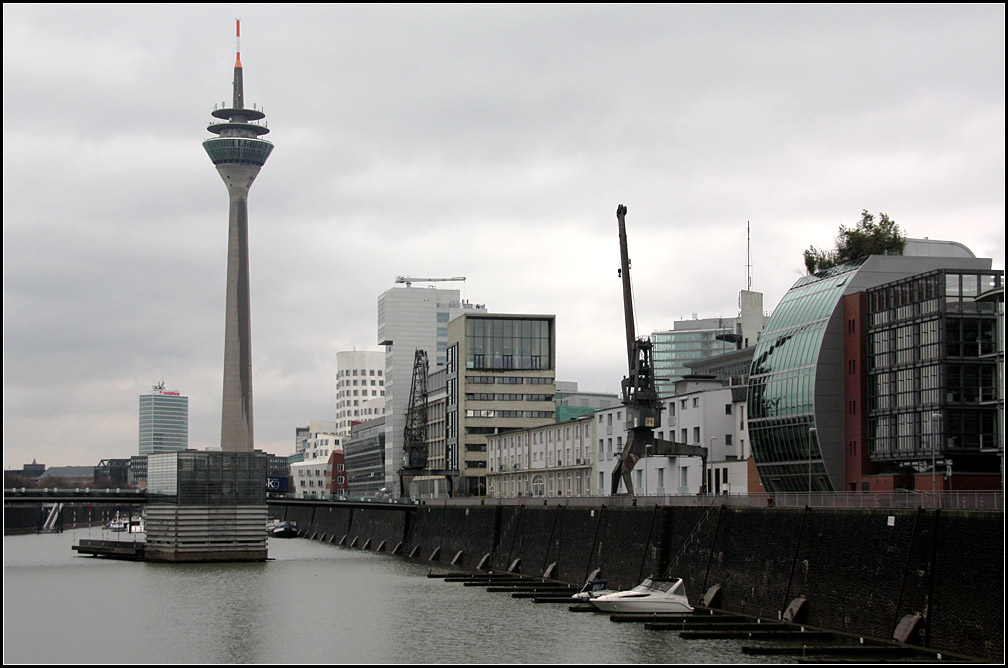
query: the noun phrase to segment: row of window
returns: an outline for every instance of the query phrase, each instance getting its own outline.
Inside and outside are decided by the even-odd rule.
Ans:
[[[516,394],[494,393],[466,393],[466,399],[476,401],[554,401],[554,395],[549,394]]]
[[[465,376],[466,382],[474,384],[534,384],[554,384],[554,378],[550,377],[532,377],[510,376]]]
[[[366,376],[364,375],[382,377],[383,373],[383,370],[367,369],[368,373],[366,375],[364,369],[359,369],[360,373],[358,375],[358,369],[354,369],[350,370],[339,370],[337,375],[341,377],[352,376]]]
[[[555,415],[554,411],[533,411],[511,410],[496,410],[492,409],[476,410],[466,409],[466,417],[471,418],[546,418],[552,419]]]

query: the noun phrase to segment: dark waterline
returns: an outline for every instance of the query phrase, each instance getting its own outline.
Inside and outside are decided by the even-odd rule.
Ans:
[[[115,561],[76,556],[71,547],[76,538],[101,537],[101,531],[82,529],[64,534],[4,536],[4,663],[28,663],[468,663],[752,663],[760,659],[742,654],[740,641],[684,641],[675,632],[651,632],[636,624],[614,624],[604,615],[569,613],[565,605],[542,604],[426,577],[431,564],[301,539],[269,541],[270,562],[241,564],[163,564]],[[434,564],[436,572],[452,568]]]

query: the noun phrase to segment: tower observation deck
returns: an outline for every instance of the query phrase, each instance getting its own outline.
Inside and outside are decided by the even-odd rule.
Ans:
[[[208,130],[218,136],[203,140],[203,146],[227,187],[230,201],[229,216],[228,253],[221,443],[222,451],[251,452],[253,448],[252,380],[247,202],[250,187],[273,149],[273,143],[260,138],[270,131],[263,121],[265,115],[261,110],[245,108],[239,43],[236,53],[233,84],[233,101],[231,107],[214,108],[212,115],[217,121],[209,123]],[[240,39],[240,22],[236,22],[236,41]]]

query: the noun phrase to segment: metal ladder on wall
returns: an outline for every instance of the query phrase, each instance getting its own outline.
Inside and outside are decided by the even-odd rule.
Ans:
[[[717,495],[712,495],[712,500],[694,526],[686,539],[681,545],[676,555],[670,562],[665,577],[671,577],[674,569],[677,567],[680,560],[689,546],[693,543],[702,527],[704,526],[715,508],[721,506],[718,502],[719,498]]]

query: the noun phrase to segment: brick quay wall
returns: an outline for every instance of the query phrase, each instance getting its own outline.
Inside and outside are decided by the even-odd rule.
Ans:
[[[413,506],[271,501],[270,516],[295,521],[302,536],[344,546],[405,555],[433,563],[454,564],[470,569],[509,570],[581,585],[595,571],[615,589],[631,588],[648,575],[683,577],[691,603],[698,605],[711,587],[720,587],[716,608],[776,620],[794,599],[805,598],[804,623],[844,633],[889,640],[904,615],[922,614],[920,645],[997,661],[1004,660],[1004,513],[979,511],[847,509],[666,506],[466,505],[447,505],[431,502]]]

